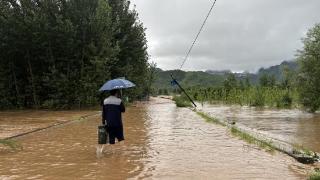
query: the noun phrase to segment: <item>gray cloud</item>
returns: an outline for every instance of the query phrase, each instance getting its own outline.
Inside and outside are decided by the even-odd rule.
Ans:
[[[301,39],[309,29],[316,23],[320,23],[320,15],[319,10],[320,4],[320,0],[240,0],[217,0],[217,3],[199,39],[183,69],[186,70],[201,70],[212,69],[217,70],[230,69],[234,71],[255,71],[261,67],[265,67],[279,63],[284,60],[293,59],[296,53],[296,50],[302,47]],[[131,0],[135,4],[141,20],[147,29],[147,36],[151,61],[155,61],[161,69],[178,69],[210,6],[213,0]]]

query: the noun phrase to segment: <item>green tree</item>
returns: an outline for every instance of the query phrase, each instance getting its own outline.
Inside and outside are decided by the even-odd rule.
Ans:
[[[244,85],[245,83],[245,88],[247,89],[251,87],[250,78],[249,73],[246,73],[245,80]]]
[[[128,0],[120,0],[114,1],[102,0],[0,0],[0,108],[36,108],[40,107],[53,108],[64,108],[88,106],[97,104],[100,96],[97,91],[104,82],[112,78],[125,76],[136,83],[138,87],[128,93],[135,97],[147,95],[150,90],[148,79],[149,67],[146,41],[143,24],[139,21],[137,12],[129,8],[130,4]]]
[[[142,23],[138,18],[138,14],[134,8],[130,10],[130,1],[126,0],[108,0],[110,6],[112,10],[111,15],[113,31],[113,35],[112,44],[114,48],[118,48],[117,61],[113,61],[117,64],[111,70],[111,77],[115,78],[120,76],[125,77],[131,80],[135,83],[139,85],[135,88],[130,90],[131,96],[135,98],[148,95],[149,85],[147,77],[148,71],[148,64],[147,62],[149,57],[147,51],[147,42],[145,34],[145,29]]]
[[[151,62],[149,65],[147,76],[147,81],[148,85],[145,87],[147,88],[146,91],[148,92],[147,97],[148,100],[150,95],[150,94],[154,94],[155,93],[153,87],[152,89],[152,84],[153,84],[155,80],[156,66],[157,66],[155,62]]]
[[[269,75],[265,73],[259,78],[259,83],[261,87],[274,87],[276,83],[276,80],[274,75]]]
[[[246,87],[245,88],[245,84],[240,78],[239,82],[239,86],[240,90],[244,90]]]
[[[237,88],[237,81],[235,75],[233,73],[229,73],[223,83],[225,92],[225,99],[227,100],[231,91],[232,90]]]
[[[233,73],[229,73],[227,76],[226,80],[225,78],[223,85],[224,83],[224,87],[227,91],[231,91],[230,90],[237,87],[237,81],[235,75]]]
[[[292,70],[290,70],[288,66],[284,66],[282,70],[282,74],[283,78],[281,82],[281,87],[288,90],[291,88],[293,88],[295,86],[296,72]]]
[[[312,112],[316,111],[320,106],[320,48],[320,24],[316,24],[313,28],[309,30],[306,36],[303,40],[304,45],[303,49],[298,51],[298,59],[300,63],[299,84],[299,90],[301,103]]]

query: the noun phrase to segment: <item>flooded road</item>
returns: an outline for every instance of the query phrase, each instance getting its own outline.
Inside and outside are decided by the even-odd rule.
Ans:
[[[213,116],[219,118],[224,119],[228,121],[234,121],[238,123],[242,124],[248,127],[256,129],[272,137],[294,144],[298,144],[302,145],[307,148],[320,153],[320,114],[313,114],[309,113],[296,109],[264,109],[252,107],[243,107],[236,105],[215,105],[205,104],[203,107],[199,106],[199,108]]]
[[[161,99],[154,99],[146,104],[141,103],[129,108],[124,117],[125,133],[126,140],[124,145],[116,145],[114,154],[108,145],[101,157],[96,157],[97,135],[97,127],[101,120],[98,116],[85,120],[72,122],[66,125],[31,134],[17,139],[23,146],[24,150],[13,152],[0,152],[0,179],[272,179],[305,179],[308,167],[298,163],[294,159],[277,152],[271,154],[231,136],[225,128],[207,123],[193,112],[185,108],[176,108],[172,101]]]
[[[89,111],[41,111],[29,110],[31,111],[23,110],[20,111],[6,111],[0,112],[0,139],[2,139],[14,136],[20,134],[47,127],[56,124],[67,122],[67,121],[79,119],[82,116],[89,115],[95,112]]]

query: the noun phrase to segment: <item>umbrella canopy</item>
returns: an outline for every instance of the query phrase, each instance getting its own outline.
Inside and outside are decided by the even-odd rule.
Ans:
[[[105,83],[99,90],[100,91],[105,91],[117,89],[121,89],[130,88],[135,86],[135,84],[127,80],[123,79],[112,79],[114,80],[110,80]]]

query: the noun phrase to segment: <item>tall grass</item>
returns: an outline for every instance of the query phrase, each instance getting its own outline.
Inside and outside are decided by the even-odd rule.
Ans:
[[[246,88],[235,88],[228,90],[222,87],[208,88],[204,88],[194,87],[187,90],[191,97],[200,102],[204,101],[215,102],[222,102],[228,104],[235,104],[253,106],[263,107],[264,106],[282,108],[286,108],[297,107],[299,103],[298,102],[298,97],[299,99],[298,93],[296,89],[285,89],[277,87],[258,87],[260,86],[252,87]]]
[[[192,107],[192,105],[190,101],[185,97],[182,95],[180,96],[175,96],[173,97],[173,101],[175,101],[177,107]]]

